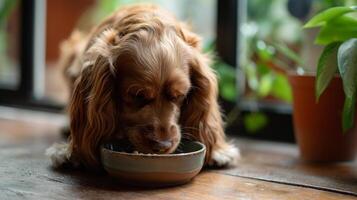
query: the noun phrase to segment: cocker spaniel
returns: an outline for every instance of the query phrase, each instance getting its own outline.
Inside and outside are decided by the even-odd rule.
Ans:
[[[214,72],[209,65],[209,58],[203,54],[200,45],[200,38],[192,32],[182,23],[176,20],[171,14],[152,5],[138,5],[122,8],[110,16],[86,35],[76,32],[62,45],[61,65],[65,66],[65,73],[72,90],[68,111],[70,122],[70,134],[68,143],[52,145],[47,151],[55,168],[65,164],[80,165],[90,169],[100,169],[99,146],[105,141],[125,138],[131,143],[135,150],[145,153],[173,153],[179,144],[182,137],[200,141],[206,145],[207,152],[205,161],[207,165],[225,166],[234,164],[239,157],[239,151],[234,145],[226,142],[220,108],[217,102],[217,80]]]

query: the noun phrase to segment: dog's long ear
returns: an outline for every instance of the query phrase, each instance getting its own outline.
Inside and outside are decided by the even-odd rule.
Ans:
[[[184,39],[193,49],[193,58],[190,64],[190,78],[192,86],[190,91],[181,109],[180,123],[184,133],[191,136],[205,144],[207,149],[206,158],[206,163],[210,160],[212,149],[226,144],[225,140],[222,117],[221,115],[220,108],[217,101],[218,89],[216,75],[209,65],[210,61],[209,57],[201,53],[199,38],[197,36],[186,29],[183,29]]]
[[[110,54],[112,41],[107,37],[115,33],[106,32],[96,39],[96,41],[90,49],[86,53],[84,65],[86,65],[82,71],[80,77],[77,79],[69,106],[71,136],[70,140],[72,151],[72,155],[81,161],[86,166],[90,168],[98,168],[99,166],[98,157],[99,147],[100,143],[108,137],[115,131],[116,120],[116,110],[115,105],[113,102],[113,83],[116,78],[115,70],[112,63],[113,59]]]

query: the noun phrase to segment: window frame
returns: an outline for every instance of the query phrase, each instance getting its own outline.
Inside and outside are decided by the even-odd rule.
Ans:
[[[294,142],[292,120],[292,111],[291,106],[287,105],[267,104],[263,102],[253,102],[245,100],[244,98],[238,97],[236,105],[220,99],[223,110],[230,110],[237,105],[240,112],[240,116],[233,126],[227,129],[227,132],[231,134],[260,139]],[[47,111],[52,112],[62,112],[66,106],[49,101],[45,99],[35,99],[33,94],[34,92],[34,46],[35,6],[36,0],[19,0],[21,5],[21,30],[27,31],[21,31],[20,40],[20,81],[17,89],[10,89],[0,88],[0,105]],[[217,0],[216,49],[220,58],[227,63],[235,68],[237,72],[237,76],[244,77],[239,67],[239,29],[241,22],[244,18],[243,14],[246,0],[225,0],[223,1]],[[269,119],[269,125],[256,134],[248,134],[244,128],[242,120],[245,115],[258,110],[264,113]]]
[[[237,103],[233,104],[220,99],[224,111],[230,110],[235,106],[237,106],[240,113],[238,118],[232,126],[227,128],[226,132],[233,135],[237,135],[250,138],[268,140],[288,142],[292,143],[295,142],[293,131],[292,106],[287,104],[277,104],[258,101],[253,101],[245,99],[242,95],[238,94]],[[219,56],[222,60],[236,69],[236,75],[238,82],[237,84],[244,84],[244,73],[240,67],[239,53],[240,41],[239,28],[245,18],[246,6],[248,0],[227,0],[221,1],[217,0],[217,20],[216,39],[216,49]],[[268,125],[261,130],[254,134],[248,133],[244,126],[243,119],[247,114],[258,111],[265,114],[269,120]]]
[[[34,38],[35,14],[35,0],[19,0],[20,8],[20,18],[21,22],[20,33],[20,49],[19,82],[16,88],[12,89],[6,88],[0,88],[0,104],[2,105],[25,108],[31,109],[51,111],[54,112],[58,112],[62,110],[63,106],[59,105],[47,100],[43,99],[44,100],[35,99],[33,95],[34,89],[34,47],[35,49]]]

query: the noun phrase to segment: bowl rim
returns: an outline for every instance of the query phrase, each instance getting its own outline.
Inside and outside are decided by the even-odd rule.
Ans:
[[[101,146],[101,150],[103,151],[106,151],[113,154],[120,155],[132,156],[135,157],[135,156],[140,157],[162,157],[166,158],[175,157],[180,157],[193,155],[200,154],[206,151],[206,146],[202,143],[198,141],[189,141],[199,145],[200,145],[201,148],[199,150],[195,151],[182,153],[172,154],[151,154],[139,153],[137,154],[125,152],[115,151],[109,149],[103,146],[106,144],[102,144]]]

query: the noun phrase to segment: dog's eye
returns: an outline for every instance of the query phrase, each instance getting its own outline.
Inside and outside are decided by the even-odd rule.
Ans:
[[[171,102],[178,103],[182,102],[183,98],[184,100],[184,95],[179,95],[177,96],[170,96],[169,99]]]
[[[143,93],[139,93],[137,94],[132,96],[132,97],[134,101],[137,106],[142,107],[149,104],[154,100],[150,98],[147,98]]]

